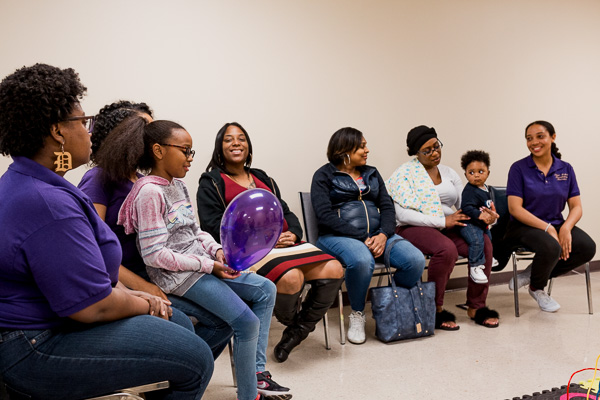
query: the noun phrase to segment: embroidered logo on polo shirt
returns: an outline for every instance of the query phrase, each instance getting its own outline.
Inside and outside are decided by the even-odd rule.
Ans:
[[[563,173],[561,174],[556,174],[555,176],[557,181],[564,181],[568,180],[568,173]]]

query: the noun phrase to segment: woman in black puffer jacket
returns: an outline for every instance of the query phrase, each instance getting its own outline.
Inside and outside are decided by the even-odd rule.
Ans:
[[[421,277],[425,264],[424,255],[409,242],[394,234],[395,228],[395,209],[381,177],[376,168],[366,165],[369,151],[362,133],[354,128],[341,128],[330,139],[327,152],[329,162],[314,173],[311,189],[311,196],[313,207],[319,222],[319,236],[317,247],[334,256],[346,267],[345,279],[352,310],[348,332],[348,341],[358,344],[365,342],[364,324],[366,320],[364,314],[366,296],[373,272],[375,260],[382,257],[387,246],[394,244],[390,254],[390,263],[396,270],[394,277],[397,284],[404,287],[412,287]]]

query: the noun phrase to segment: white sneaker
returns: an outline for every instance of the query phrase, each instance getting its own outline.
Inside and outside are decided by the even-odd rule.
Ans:
[[[523,286],[527,286],[530,284],[531,270],[531,264],[529,264],[526,269],[522,271],[523,272],[517,274],[517,284],[518,288],[525,287]],[[511,278],[508,285],[509,290],[514,290],[514,278]]]
[[[487,277],[484,272],[485,266],[483,265],[480,265],[472,267],[469,268],[470,272],[470,276],[473,281],[478,284],[484,284],[488,282],[488,281]]]
[[[533,291],[529,288],[529,293],[537,302],[542,311],[549,312],[555,312],[560,309],[560,305],[545,292],[546,291],[540,290]]]
[[[495,267],[499,265],[499,261],[497,259],[493,258],[492,263],[492,267]]]
[[[365,330],[366,317],[363,312],[353,310],[349,317],[349,327],[348,331],[347,336],[348,341],[354,344],[361,344],[366,341]]]

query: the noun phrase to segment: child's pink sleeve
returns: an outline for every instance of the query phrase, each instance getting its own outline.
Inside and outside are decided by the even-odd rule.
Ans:
[[[162,192],[152,185],[146,185],[140,190],[133,203],[135,220],[141,254],[145,263],[150,266],[173,271],[191,271],[198,270],[207,273],[211,273],[215,261],[209,257],[191,254],[183,254],[175,252],[167,247],[168,231],[164,220],[165,208],[165,203]]]

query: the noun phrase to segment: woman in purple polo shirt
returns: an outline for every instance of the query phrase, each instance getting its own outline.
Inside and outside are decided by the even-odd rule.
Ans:
[[[164,301],[144,293],[130,291],[117,285],[121,251],[117,237],[98,216],[90,199],[63,177],[66,172],[89,162],[91,150],[89,129],[94,118],[85,115],[79,101],[86,91],[74,69],[60,69],[42,63],[16,71],[0,82],[0,153],[15,160],[0,179],[0,319],[0,372],[9,392],[20,398],[43,399],[78,399],[98,396],[128,387],[168,380],[171,388],[162,397],[166,399],[200,399],[212,375],[213,359],[208,345],[191,331],[159,317],[162,310],[151,303]]]
[[[544,291],[549,278],[561,275],[591,260],[596,250],[595,242],[582,230],[575,226],[582,216],[582,206],[575,174],[571,165],[561,160],[561,156],[555,143],[556,135],[554,128],[548,121],[534,121],[526,127],[525,136],[530,155],[514,163],[509,170],[507,188],[508,204],[511,217],[505,238],[512,247],[525,246],[536,253],[533,261],[517,278],[517,287],[529,286],[529,292],[544,312],[556,312],[561,306]],[[562,214],[566,204],[570,210],[565,221]],[[511,280],[509,288],[513,288],[515,283]]]

